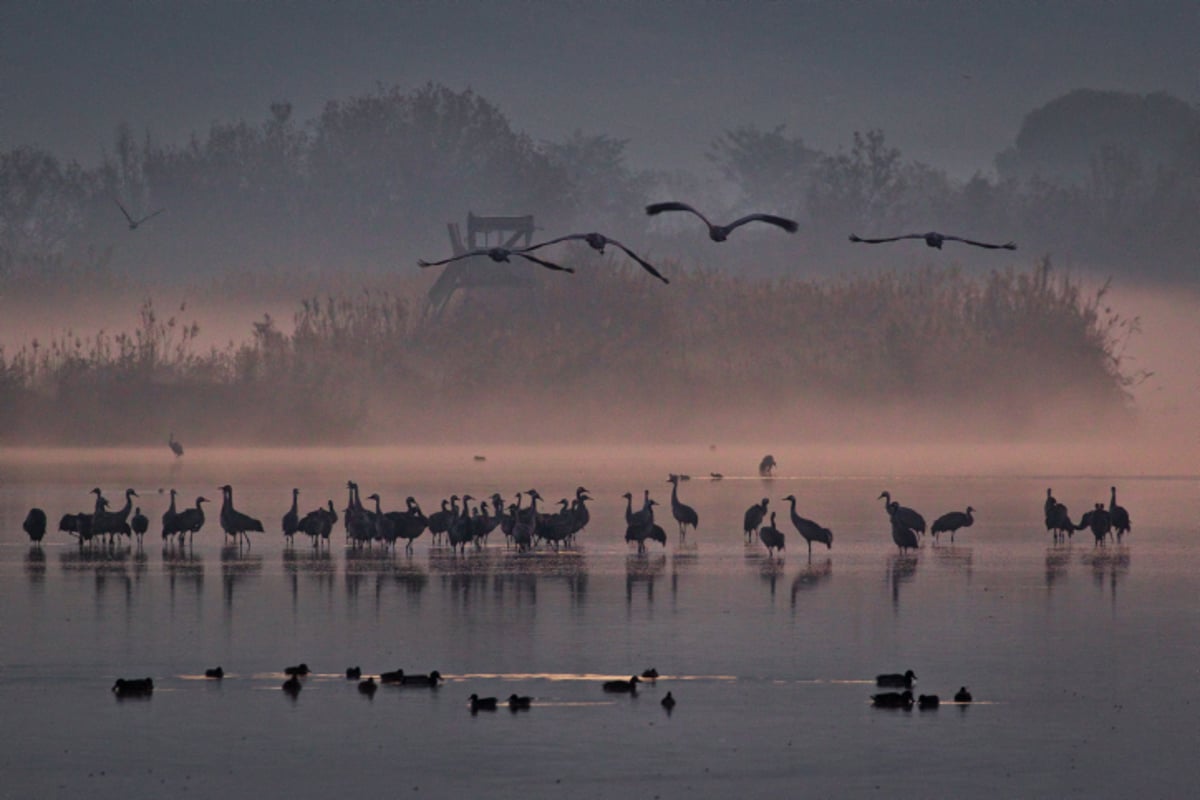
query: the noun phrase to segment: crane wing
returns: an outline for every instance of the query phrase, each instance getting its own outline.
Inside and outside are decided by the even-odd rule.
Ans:
[[[910,234],[884,238],[874,238],[870,239],[858,237],[857,235],[852,233],[848,239],[852,242],[874,244],[891,242],[909,239],[925,239],[925,234]]]
[[[669,280],[665,277],[652,265],[643,259],[623,244],[615,240],[609,239],[608,242],[620,249],[633,259],[645,270],[665,284],[669,284]]]
[[[518,256],[552,270],[561,271],[570,273],[574,272],[573,268],[561,266],[541,259],[520,251],[515,251],[511,254]]]
[[[949,235],[945,235],[944,239],[950,241],[958,241],[970,245],[988,249],[999,249],[1016,250],[1016,244],[1010,241],[1004,244],[996,244],[986,243],[968,239],[961,237]]]
[[[798,223],[793,220],[775,215],[760,213],[754,213],[742,217],[725,226],[727,230],[732,230],[746,223],[757,221],[767,223],[781,228],[790,233],[795,233],[798,229]]]
[[[668,211],[682,211],[689,212],[697,216],[707,225],[712,227],[712,223],[702,214],[694,208],[688,204],[676,201],[669,201],[665,202],[655,203],[646,206],[646,213],[651,216]]]

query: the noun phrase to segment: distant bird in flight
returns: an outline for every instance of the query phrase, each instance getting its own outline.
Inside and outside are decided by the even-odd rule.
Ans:
[[[166,208],[161,208],[143,217],[136,219],[130,214],[120,202],[114,198],[114,201],[122,212],[128,222],[129,231],[136,230],[142,224],[154,217],[164,212]]]
[[[496,247],[487,249],[477,249],[435,262],[429,262],[422,260],[418,260],[418,265],[423,268],[444,265],[461,259],[478,256],[486,256],[498,263],[510,263],[510,256],[517,256],[552,270],[574,273],[573,268],[560,266],[551,262],[546,261],[518,250]]]
[[[785,218],[768,214],[758,213],[750,214],[740,218],[726,225],[715,225],[697,210],[685,203],[674,201],[667,201],[646,206],[646,214],[653,216],[666,211],[682,211],[689,212],[697,216],[708,226],[710,239],[715,242],[723,242],[735,228],[750,222],[759,221],[780,227],[790,233],[795,233],[798,229],[798,225],[795,221]]]
[[[664,283],[669,283],[668,279],[658,272],[656,268],[643,259],[623,244],[600,233],[592,232],[593,233],[567,235],[536,244],[521,250],[526,253],[547,246],[565,241],[578,240],[582,241],[602,255],[604,254],[605,247],[610,244],[620,249],[637,262],[644,269]]]
[[[886,238],[868,239],[861,238],[854,234],[849,235],[850,242],[874,244],[884,243],[908,239],[923,239],[929,247],[940,249],[945,241],[956,241],[975,246],[988,249],[996,249],[1017,250],[1016,244],[1010,241],[1004,244],[990,244],[950,235],[944,235],[937,232],[929,232],[924,234],[916,233]]]

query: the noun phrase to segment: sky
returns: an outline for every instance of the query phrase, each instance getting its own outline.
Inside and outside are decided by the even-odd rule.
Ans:
[[[180,143],[217,121],[263,121],[270,102],[290,101],[301,121],[315,117],[325,102],[395,85],[408,90],[432,81],[457,89],[471,88],[504,110],[516,128],[539,140],[558,140],[575,130],[627,139],[630,161],[636,168],[703,171],[705,150],[724,131],[747,123],[769,128],[781,124],[814,147],[832,151],[849,143],[853,131],[879,127],[904,154],[964,177],[992,168],[994,155],[1011,143],[1025,113],[1074,88],[1167,91],[1193,103],[1200,102],[1200,6],[1195,0],[971,3],[951,2],[576,2],[239,2],[232,0],[89,2],[0,0],[0,150],[30,144],[88,165],[98,163],[122,121],[163,141]]]

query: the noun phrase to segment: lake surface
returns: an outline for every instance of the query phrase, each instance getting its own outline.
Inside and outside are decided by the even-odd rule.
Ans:
[[[613,797],[846,796],[1185,796],[1200,778],[1194,741],[1200,702],[1200,483],[1195,476],[1138,476],[1042,474],[1035,467],[984,474],[882,474],[865,469],[799,470],[803,457],[781,453],[778,478],[754,477],[757,454],[682,448],[652,450],[490,449],[484,462],[465,449],[190,451],[177,462],[160,450],[9,452],[0,455],[0,694],[5,739],[0,750],[0,797],[269,796],[322,799],[352,790],[359,796]],[[449,494],[506,495],[533,487],[551,501],[588,487],[592,520],[573,548],[516,554],[495,534],[487,548],[457,556],[421,537],[411,555],[349,550],[339,523],[329,551],[285,547],[279,526],[295,485],[304,512],[332,498],[341,510],[348,478],[395,510],[412,494],[429,514]],[[58,531],[32,549],[20,527],[29,506],[43,507],[54,528],[63,512],[89,510],[95,485],[117,505],[125,487],[135,487],[152,527],[143,547],[85,548]],[[222,546],[215,502],[191,549],[163,548],[158,533],[169,487],[179,488],[182,504],[233,483],[236,506],[265,522],[249,549]],[[1087,531],[1058,546],[1044,530],[1041,507],[1048,485],[1077,517],[1116,484],[1134,527],[1122,543],[1096,547]],[[973,505],[976,525],[904,557],[897,553],[879,494],[884,489],[928,518]],[[875,674],[908,670],[918,675],[914,691],[949,698],[964,684],[976,702],[908,713],[871,708]],[[624,543],[623,492],[647,489],[663,504],[657,515],[670,540],[640,556]],[[370,701],[342,673],[353,664],[367,673],[439,670],[448,680],[437,691],[382,687]],[[789,543],[781,561],[742,539],[742,512],[766,496]],[[691,472],[679,495],[700,513],[700,529],[681,546],[670,513],[668,471]],[[834,530],[833,547],[808,553],[788,521],[785,495],[799,497],[799,512]],[[467,696],[533,695],[531,711],[470,714]],[[653,667],[663,676],[634,697],[606,695],[599,684]],[[156,683],[149,700],[118,700],[109,690],[116,678],[147,677]],[[303,661],[315,669],[294,701],[280,690],[283,667]],[[669,690],[679,703],[669,716],[659,702]],[[203,679],[205,667],[227,671],[221,682]]]

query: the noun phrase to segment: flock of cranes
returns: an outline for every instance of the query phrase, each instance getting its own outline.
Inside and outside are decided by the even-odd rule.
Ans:
[[[627,246],[598,232],[565,235],[522,248],[495,247],[475,249],[437,261],[417,260],[421,268],[440,266],[463,259],[485,256],[498,263],[510,263],[514,256],[551,270],[571,273],[575,270],[531,254],[534,250],[568,241],[582,241],[603,256],[606,246],[611,245],[621,250],[647,272],[665,284],[670,282],[659,270]],[[725,224],[715,224],[701,212],[687,203],[676,201],[667,201],[646,205],[646,215],[653,216],[666,212],[683,212],[696,216],[706,227],[710,240],[718,243],[726,241],[734,230],[749,223],[769,224],[794,235],[800,227],[795,220],[767,213],[751,213]],[[992,244],[932,231],[882,238],[862,238],[850,233],[849,240],[856,243],[878,244],[910,239],[922,239],[929,247],[941,249],[944,242],[953,241],[988,249],[1016,250],[1016,243]]]
[[[1083,514],[1078,523],[1073,523],[1067,508],[1054,497],[1051,488],[1047,488],[1047,494],[1044,506],[1046,530],[1051,533],[1056,541],[1061,541],[1070,536],[1076,531],[1090,529],[1094,535],[1096,544],[1103,544],[1110,536],[1114,536],[1118,542],[1131,530],[1131,522],[1129,513],[1125,508],[1117,504],[1116,487],[1112,486],[1110,490],[1110,498],[1107,508],[1101,503],[1095,503],[1091,509]]]
[[[427,516],[414,497],[406,497],[404,510],[384,511],[379,493],[366,496],[371,505],[364,505],[357,483],[348,481],[347,506],[339,513],[332,500],[301,515],[298,488],[292,489],[292,502],[279,523],[287,545],[293,545],[296,534],[308,535],[314,548],[328,545],[336,525],[341,522],[350,546],[395,548],[401,540],[409,553],[415,540],[428,531],[432,542],[464,554],[469,544],[480,550],[495,531],[504,537],[507,546],[522,552],[544,545],[556,550],[572,543],[592,519],[587,503],[593,499],[586,488],[579,485],[572,498],[559,499],[556,512],[538,508],[544,499],[535,488],[516,493],[507,506],[499,492],[479,501],[469,493],[442,499],[439,510]],[[150,520],[132,502],[139,495],[132,487],[124,491],[124,504],[115,511],[97,487],[93,511],[63,514],[58,529],[78,538],[80,545],[97,540],[113,543],[120,536],[136,539],[140,546]],[[1131,530],[1130,513],[1117,503],[1116,487],[1112,486],[1108,506],[1097,502],[1076,524],[1049,488],[1044,505],[1046,528],[1057,543],[1077,530],[1091,529],[1098,546],[1114,535],[1118,542]],[[654,508],[660,505],[645,488],[640,508],[634,509],[634,494],[625,492],[625,540],[643,553],[649,540],[667,546],[667,532],[656,522]],[[177,490],[170,489],[170,507],[163,513],[161,533],[164,543],[189,544],[206,523],[205,496],[198,496],[193,506],[176,507]],[[886,489],[879,495],[890,523],[892,540],[902,553],[918,547],[928,528],[923,514],[894,500]],[[787,535],[776,525],[776,511],[769,511],[770,498],[764,497],[743,512],[743,531],[748,545],[757,537],[772,558],[783,553]],[[232,485],[221,485],[222,499],[218,520],[225,539],[250,546],[249,533],[265,531],[262,521],[235,508]],[[679,499],[679,484],[689,477],[670,473],[670,507],[681,545],[701,524],[697,510]],[[781,499],[788,503],[791,525],[806,543],[810,559],[814,542],[832,549],[833,531],[797,513],[797,496],[790,494]],[[974,507],[968,506],[965,511],[951,511],[938,517],[927,530],[934,539],[947,532],[953,543],[956,532],[974,525]],[[29,511],[22,527],[35,545],[44,538],[47,527],[46,511],[36,507]]]

